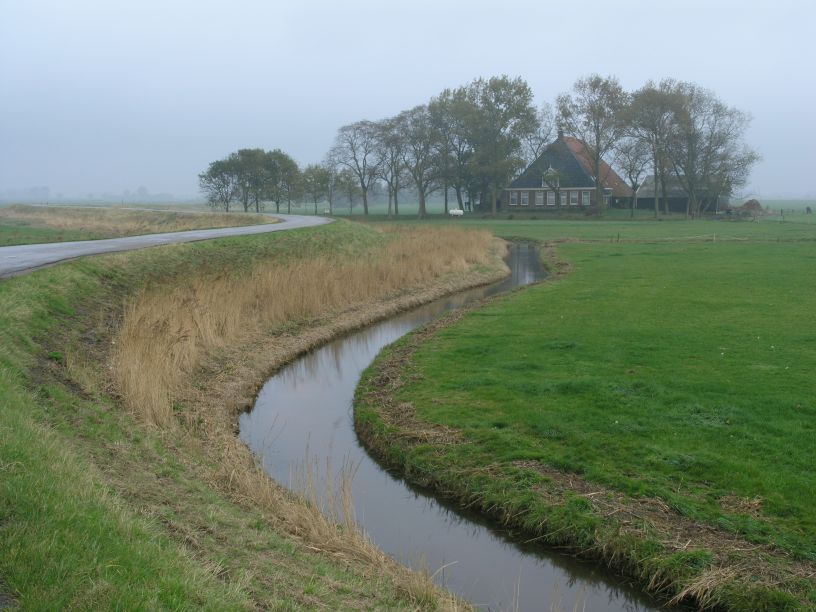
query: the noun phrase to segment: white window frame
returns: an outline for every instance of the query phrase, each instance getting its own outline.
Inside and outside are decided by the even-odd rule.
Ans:
[[[544,191],[540,190],[539,190],[535,192],[535,206],[543,206],[545,202],[545,198]]]
[[[550,190],[546,192],[547,194],[547,198],[546,202],[548,206],[554,206],[556,203],[555,191]]]
[[[560,205],[563,206],[567,206],[568,204],[568,193],[566,190],[562,190],[561,192],[560,190]]]
[[[591,191],[585,190],[583,191],[582,192],[582,205],[585,206],[590,206],[591,204]]]
[[[579,203],[579,192],[575,190],[573,190],[568,193],[570,194],[569,199],[570,206],[577,206]]]
[[[518,202],[518,192],[514,191],[510,191],[509,201],[509,205],[512,206],[517,206]]]
[[[529,191],[522,191],[520,195],[520,203],[519,201],[520,206],[529,206]]]

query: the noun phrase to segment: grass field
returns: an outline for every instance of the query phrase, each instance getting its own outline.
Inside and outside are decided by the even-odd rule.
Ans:
[[[816,337],[813,327],[816,298],[816,226],[803,216],[799,222],[587,222],[497,221],[465,223],[509,237],[566,241],[557,245],[557,256],[571,266],[570,274],[499,300],[417,341],[409,339],[385,355],[365,379],[357,409],[358,425],[386,460],[406,471],[414,480],[440,488],[539,537],[600,556],[657,588],[740,609],[777,609],[816,606],[816,491],[812,470],[816,432]],[[376,376],[387,367],[398,367],[406,380],[392,398],[394,406],[412,406],[417,421],[462,434],[465,443],[407,445],[376,399]],[[650,526],[638,533],[614,517],[648,517]],[[693,526],[710,526],[721,539],[705,536]]]
[[[133,235],[258,224],[271,222],[268,216],[238,213],[225,214],[176,210],[161,211],[87,207],[48,207],[15,205],[0,208],[0,246],[109,238]]]
[[[180,425],[158,429],[125,409],[109,370],[127,300],[186,286],[203,278],[241,279],[260,267],[280,267],[327,256],[355,261],[358,256],[376,262],[378,249],[387,242],[380,232],[358,225],[340,222],[317,228],[171,246],[82,259],[0,282],[0,601],[10,596],[22,609],[284,609],[439,608],[448,600],[420,575],[415,578],[369,546],[364,552],[378,565],[341,549],[327,538],[309,546],[310,529],[348,545],[348,530],[324,521],[297,499],[277,491],[267,500],[284,505],[292,518],[288,524],[248,492],[233,496],[230,485],[244,476],[227,470],[223,452]],[[291,339],[308,327],[302,318],[284,321],[273,332]],[[229,397],[218,406],[227,436],[235,441],[233,415],[225,406]],[[252,338],[244,335],[235,352],[248,352]],[[237,363],[225,361],[219,376],[232,370]],[[275,488],[267,481],[257,490],[267,494]],[[248,455],[241,466],[257,471]],[[264,337],[264,345],[275,345],[274,338]]]

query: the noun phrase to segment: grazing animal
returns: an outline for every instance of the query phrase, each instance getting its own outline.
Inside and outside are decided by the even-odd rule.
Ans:
[[[464,212],[463,210],[459,209],[451,209],[450,208],[449,213],[450,216],[459,217],[463,216]]]
[[[805,210],[806,212],[806,214],[812,214],[812,208],[809,206],[807,206]]]

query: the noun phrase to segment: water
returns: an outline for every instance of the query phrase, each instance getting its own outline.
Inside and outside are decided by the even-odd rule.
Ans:
[[[390,474],[371,459],[358,441],[353,428],[352,399],[361,374],[383,347],[446,311],[496,293],[534,282],[544,277],[536,247],[522,244],[513,246],[508,261],[513,274],[503,282],[442,299],[341,338],[293,362],[268,380],[257,397],[254,409],[240,418],[240,438],[260,457],[267,472],[283,485],[292,483],[292,470],[309,458],[337,467],[350,463],[357,466],[352,488],[357,521],[381,549],[403,563],[416,567],[423,562],[433,571],[440,569],[435,579],[483,610],[547,610],[554,606],[565,609],[640,611],[660,609],[649,597],[620,583],[601,568],[533,545],[516,543],[503,531]]]

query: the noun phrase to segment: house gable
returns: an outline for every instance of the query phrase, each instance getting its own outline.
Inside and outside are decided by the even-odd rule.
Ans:
[[[630,197],[634,194],[631,189],[626,183],[611,167],[607,162],[601,160],[599,169],[600,181],[604,188],[610,191],[610,195],[621,198],[626,197]],[[582,140],[572,137],[563,137],[563,139],[572,153],[588,174],[592,176],[594,167],[589,147]]]
[[[560,187],[564,189],[579,188],[594,188],[594,181],[590,175],[572,152],[564,139],[559,138],[545,148],[544,152],[517,178],[509,185],[508,189],[533,189],[545,187],[542,177],[551,168],[558,173]]]

